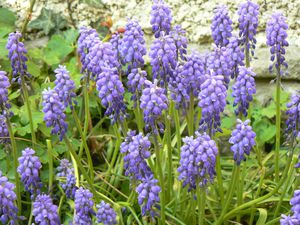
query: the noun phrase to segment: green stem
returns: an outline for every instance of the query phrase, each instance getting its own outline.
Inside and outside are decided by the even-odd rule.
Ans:
[[[31,208],[30,215],[28,221],[28,225],[32,225],[32,221],[33,215],[32,216],[33,207],[33,203],[31,203]]]
[[[244,181],[244,177],[245,165],[243,165],[242,172],[242,176],[240,176],[241,169],[239,165],[237,169],[238,171],[238,176],[237,174],[238,178],[238,182],[237,185],[238,183],[237,192],[237,206],[241,205],[243,200],[243,191]],[[237,215],[237,222],[240,222],[241,218],[241,215]]]
[[[172,196],[173,183],[173,179],[172,168],[173,170],[172,161],[172,154],[171,137],[171,126],[170,121],[171,113],[169,109],[168,116],[166,113],[165,115],[165,119],[166,129],[165,133],[167,137],[166,136],[167,141],[167,145],[168,163],[168,180],[167,191],[166,195],[167,203],[170,199],[170,196]]]
[[[220,199],[221,207],[225,206],[224,205],[224,196],[223,183],[221,167],[220,156],[220,148],[219,150],[219,154],[217,155],[216,162],[216,168],[217,178],[218,188],[218,192]]]
[[[277,70],[276,87],[276,133],[275,152],[275,182],[278,182],[279,178],[279,160],[280,142],[280,136],[281,118],[280,99],[281,83],[280,64],[279,62]]]
[[[250,59],[249,48],[247,48],[247,46],[249,42],[249,40],[247,36],[246,38],[245,49],[245,53],[246,67],[249,68],[250,66]]]
[[[27,13],[26,17],[23,23],[21,32],[22,34],[23,39],[25,34],[26,33],[27,27],[28,24],[31,19],[34,5],[35,5],[36,0],[31,0],[30,2],[30,6]]]
[[[179,111],[175,109],[173,109],[174,117],[176,132],[177,142],[178,156],[180,153],[180,149],[182,144],[181,141],[180,123],[179,115]]]
[[[61,210],[62,206],[63,206],[63,202],[65,197],[65,194],[62,194],[60,200],[58,208],[58,215],[62,215],[60,214]]]
[[[203,225],[204,223],[205,213],[206,197],[205,189],[200,187],[197,187],[197,195],[198,211],[199,211],[198,216],[198,225]]]
[[[194,123],[194,96],[192,92],[190,95],[190,99],[189,114],[188,126],[188,130],[189,136],[193,136],[194,134],[194,128],[195,124]]]
[[[232,177],[230,185],[228,189],[228,192],[224,207],[223,208],[221,212],[221,216],[219,218],[216,223],[216,225],[222,224],[224,221],[224,217],[232,200],[233,195],[235,190],[234,186],[237,182],[238,178],[238,170],[239,170],[237,165],[235,163],[232,173]]]
[[[100,200],[96,191],[93,185],[93,180],[91,179],[86,171],[83,166],[81,162],[79,157],[73,148],[70,142],[67,137],[64,137],[65,142],[68,147],[68,148],[70,152],[74,158],[79,168],[79,169],[88,183],[93,194],[96,200],[99,202],[99,200]]]
[[[250,207],[258,203],[267,199],[276,193],[278,193],[277,192],[284,182],[285,181],[284,177],[285,178],[289,170],[290,167],[291,167],[292,168],[298,160],[299,159],[295,157],[294,160],[292,155],[291,155],[286,165],[290,165],[291,166],[286,166],[282,176],[282,178],[276,187],[272,191],[265,195],[261,197],[248,202],[243,204],[240,206],[233,209],[227,213],[224,217],[224,219],[228,219],[229,218],[237,212],[245,208]]]
[[[156,160],[157,168],[159,177],[159,181],[161,189],[160,195],[161,205],[161,219],[162,225],[165,225],[165,193],[164,178],[162,168],[162,162],[160,156],[159,144],[158,143],[157,137],[154,133],[154,144],[155,148]]]
[[[74,108],[73,108],[72,112],[75,120],[76,125],[82,139],[82,145],[85,149],[85,152],[87,157],[91,179],[94,179],[94,170],[93,163],[90,152],[89,148],[87,144],[87,141],[86,134],[85,134],[81,131],[83,130],[79,119],[77,114]],[[82,154],[79,153],[80,158]]]
[[[30,125],[32,141],[33,142],[32,144],[33,148],[37,142],[36,141],[36,135],[34,130],[33,119],[32,115],[30,102],[28,92],[25,82],[24,76],[21,76],[21,79],[22,91],[25,103],[27,110]]]
[[[17,171],[18,165],[18,159],[17,148],[15,139],[11,123],[9,119],[10,118],[6,118],[7,127],[8,129],[11,143],[13,155],[14,171],[15,178],[16,192],[17,198],[18,214],[21,215],[22,210],[21,199],[20,186],[19,175]]]
[[[143,134],[143,125],[144,127],[142,113],[140,108],[140,104],[138,100],[137,102],[137,106],[134,109],[135,116],[136,118],[136,122],[140,133],[141,131]]]
[[[48,139],[46,140],[47,146],[48,159],[49,171],[49,176],[48,191],[50,192],[52,188],[53,182],[53,162],[52,149],[52,145],[50,140]]]

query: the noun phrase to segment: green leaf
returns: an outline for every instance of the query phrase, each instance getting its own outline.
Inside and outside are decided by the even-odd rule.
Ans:
[[[79,1],[82,2],[94,7],[103,7],[103,4],[101,0],[83,0]]]
[[[268,142],[273,138],[275,137],[276,130],[276,126],[269,121],[268,119],[264,118],[264,119],[257,121],[256,120],[253,124],[253,129],[255,132],[257,136],[257,140],[262,144],[266,142]]]
[[[6,26],[10,27],[14,27],[15,21],[16,21],[16,17],[14,13],[8,9],[6,8],[0,8],[0,27]]]
[[[11,32],[13,31],[13,28],[8,27],[4,26],[1,27],[0,25],[0,38],[4,38],[6,36]]]
[[[67,30],[63,32],[62,31],[62,36],[66,42],[70,45],[74,44],[76,41],[79,34],[77,30],[73,29],[69,29]]]
[[[38,65],[31,61],[29,61],[27,62],[28,72],[34,77],[39,77],[40,73],[40,67]]]
[[[38,60],[42,58],[43,58],[43,51],[39,48],[32,48],[34,49],[29,49],[28,52],[28,56],[33,59],[38,59]]]
[[[79,70],[77,66],[77,62],[75,57],[72,57],[71,59],[66,65],[67,70],[70,72],[70,76],[71,78],[75,83],[76,87],[79,87],[80,85],[80,83],[82,75]]]
[[[257,223],[256,221],[256,225],[264,225],[267,219],[267,210],[262,208],[258,208],[259,213],[259,217]]]

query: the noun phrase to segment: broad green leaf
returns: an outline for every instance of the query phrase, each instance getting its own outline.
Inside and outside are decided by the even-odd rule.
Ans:
[[[66,42],[70,45],[74,44],[76,41],[79,34],[77,30],[73,29],[69,29],[67,30],[63,32],[62,31],[62,36]]]
[[[14,13],[8,9],[6,8],[0,8],[0,27],[5,27],[3,26],[10,27],[14,27],[15,21],[16,21],[16,17]]]
[[[28,56],[31,58],[41,60],[39,59],[43,58],[43,53],[42,49],[38,48],[31,48],[33,49],[29,49],[28,52]]]
[[[40,75],[40,69],[38,65],[31,61],[30,61],[26,63],[28,64],[27,65],[29,74],[30,74],[34,77],[39,77]]]
[[[257,139],[260,143],[264,143],[269,141],[273,138],[274,138],[276,131],[276,126],[269,121],[269,120],[265,118],[259,121],[253,123],[253,129],[255,132],[257,136]]]
[[[259,213],[259,217],[256,223],[256,225],[264,225],[267,219],[267,210],[262,208],[258,208]]]
[[[0,151],[0,160],[4,159],[5,157],[6,159],[6,154],[4,150],[2,148]]]
[[[11,32],[13,31],[13,28],[8,27],[4,26],[0,26],[0,38],[4,38],[6,36]]]
[[[70,76],[73,81],[74,81],[77,88],[80,86],[80,82],[81,80],[82,74],[80,74],[80,72],[77,66],[77,62],[75,57],[73,57],[66,65],[67,70],[70,72]]]
[[[30,28],[41,30],[43,30],[46,35],[48,35],[49,34],[51,30],[55,28],[55,23],[53,20],[53,11],[45,8],[43,8],[40,15],[34,20],[29,23],[28,26]]]

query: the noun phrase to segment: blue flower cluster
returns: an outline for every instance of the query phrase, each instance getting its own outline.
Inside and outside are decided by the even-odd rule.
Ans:
[[[243,48],[251,49],[251,54],[254,55],[254,51],[256,43],[256,39],[255,36],[257,32],[258,22],[259,9],[259,5],[251,1],[252,0],[246,0],[248,1],[239,4],[238,13],[239,17],[238,22],[239,20],[239,35],[241,39],[241,44],[245,47]]]
[[[118,121],[123,121],[126,113],[126,107],[124,103],[124,93],[125,91],[122,82],[121,82],[118,74],[117,69],[113,68],[114,69],[106,68],[102,68],[102,72],[99,74],[98,79],[96,85],[97,85],[97,89],[99,93],[99,97],[101,100],[102,105],[107,108],[105,114],[106,115],[110,117],[112,123],[114,123]]]
[[[75,208],[76,214],[74,218],[74,224],[79,225],[92,225],[92,222],[91,215],[93,215],[96,213],[93,211],[93,207],[94,203],[92,199],[93,198],[93,194],[87,189],[85,189],[82,187],[81,187],[75,191]]]
[[[282,216],[282,220],[281,218],[280,223],[282,225],[296,225],[300,224],[300,190],[296,190],[295,189],[294,194],[293,198],[290,201],[291,206],[292,206],[291,210],[293,214],[292,216],[288,215],[289,216],[284,215],[280,215]]]
[[[74,81],[70,79],[69,71],[67,70],[65,66],[63,66],[59,65],[59,66],[54,72],[56,73],[56,77],[54,90],[56,91],[59,97],[61,102],[63,102],[65,107],[67,108],[69,105],[72,110],[73,108],[73,104],[76,104],[76,101],[74,99],[76,96],[75,91],[76,87]]]
[[[42,106],[43,104],[44,120],[46,123],[47,128],[48,127],[53,127],[51,131],[51,134],[59,134],[60,136],[60,140],[62,140],[66,133],[68,126],[69,125],[65,122],[66,116],[64,112],[65,108],[64,104],[61,100],[59,96],[56,91],[49,88],[49,89],[44,90],[42,93],[43,97],[43,101]]]
[[[228,8],[223,5],[219,5],[214,11],[214,16],[212,20],[211,28],[212,32],[212,37],[214,41],[217,46],[225,46],[229,43],[229,39],[232,35],[232,21],[229,16],[228,13]]]
[[[275,67],[282,73],[281,65],[287,68],[288,66],[287,62],[285,60],[285,48],[289,45],[287,40],[287,34],[288,24],[286,23],[286,19],[281,13],[275,12],[267,23],[266,31],[267,39],[267,45],[270,46],[271,60],[273,63],[275,60]],[[270,71],[272,71],[273,65],[270,66]]]
[[[245,56],[243,52],[240,47],[238,38],[236,36],[232,36],[229,41],[229,43],[227,46],[227,50],[228,54],[231,58],[230,63],[231,63],[230,67],[231,73],[231,78],[233,78],[237,76],[239,72],[239,66],[244,66],[244,62]]]
[[[176,48],[176,52],[177,60],[181,59],[182,60],[186,60],[187,48],[188,41],[187,39],[185,29],[184,31],[180,25],[175,25],[172,29],[170,33],[170,35],[174,40]]]
[[[160,37],[163,33],[168,34],[170,34],[169,33],[171,29],[171,24],[172,18],[171,11],[168,6],[167,6],[163,0],[153,0],[153,2],[151,14],[151,18],[150,22],[152,26],[152,30],[156,38]]]
[[[241,67],[239,67],[239,73],[237,77],[235,82],[232,87],[232,96],[234,97],[234,101],[233,106],[238,106],[238,107],[235,111],[235,112],[237,116],[240,112],[241,113],[245,116],[247,116],[247,111],[249,107],[249,103],[253,100],[253,96],[256,92],[256,86],[254,77],[257,75],[252,71],[252,69],[251,68]]]
[[[9,104],[8,97],[8,88],[10,87],[10,83],[5,71],[0,71],[0,106],[1,114],[6,115],[7,115],[7,110],[11,108],[11,105]]]
[[[15,204],[17,197],[14,191],[15,187],[16,186],[12,183],[8,181],[7,177],[3,176],[1,170],[0,172],[0,220],[1,224],[7,224],[16,225],[18,220],[18,209],[16,205]]]
[[[112,225],[117,224],[116,217],[116,213],[113,208],[111,208],[110,204],[106,203],[103,201],[101,201],[101,203],[97,205],[97,210],[98,208],[96,215],[98,224],[99,223],[103,223],[105,225]]]
[[[57,206],[53,204],[53,202],[52,198],[48,195],[44,194],[41,194],[36,197],[34,202],[33,203],[33,209],[32,214],[35,218],[35,223],[38,225],[61,225],[60,220],[58,213],[58,208]]]
[[[184,187],[188,185],[188,189],[191,190],[196,189],[196,187],[205,187],[208,181],[213,182],[215,175],[215,169],[216,159],[218,151],[216,144],[206,133],[202,134],[196,132],[196,136],[186,137],[183,140],[184,144],[181,148],[180,159],[180,165],[178,169],[179,175],[179,180],[183,180],[183,185]]]
[[[250,124],[250,120],[247,120],[244,122],[238,119],[237,118],[237,122],[236,129],[232,131],[231,137],[228,142],[232,144],[231,149],[231,150],[234,154],[234,160],[236,161],[237,165],[240,165],[241,161],[246,159],[245,155],[249,155],[252,148],[255,144],[255,140],[256,134],[252,131],[252,127],[248,124]]]
[[[132,100],[134,100],[136,102],[139,98],[141,94],[144,87],[145,82],[147,79],[147,75],[146,71],[142,70],[138,68],[134,68],[136,69],[132,69],[130,73],[128,75],[128,80],[127,84],[129,92],[133,93],[132,94]]]
[[[35,152],[32,148],[27,148],[22,151],[22,156],[18,158],[19,164],[17,171],[20,175],[22,181],[25,187],[25,190],[30,192],[31,194],[32,200],[38,194],[40,194],[40,190],[42,186],[42,183],[40,179],[40,169],[42,168],[42,164],[37,156],[35,156]]]
[[[75,185],[76,185],[76,178],[74,174],[74,169],[71,163],[67,159],[63,159],[60,161],[60,165],[57,168],[57,172],[56,176],[59,178],[63,178],[66,180],[60,180],[59,183],[64,191],[67,197],[73,199],[75,194],[76,189],[77,189]]]
[[[10,58],[13,76],[14,77],[13,81],[17,80],[20,84],[21,82],[21,77],[30,76],[28,72],[27,71],[27,67],[26,63],[28,60],[26,56],[27,52],[24,45],[20,40],[22,38],[22,34],[21,33],[17,31],[9,34],[8,41],[6,47],[7,48],[9,52],[8,56],[9,60]]]
[[[224,79],[222,75],[215,75],[213,71],[210,71],[210,75],[206,75],[205,82],[201,86],[201,90],[198,97],[199,99],[198,106],[202,108],[202,115],[200,123],[200,130],[212,132],[219,131],[221,131],[220,127],[221,123],[220,118],[220,113],[223,112],[226,105],[226,96],[227,92],[223,80]]]
[[[7,118],[5,116],[1,115],[0,116],[0,134],[1,140],[0,138],[0,143],[5,143],[10,142],[9,135],[9,133],[7,125]]]
[[[158,86],[157,82],[159,81],[155,80],[154,79],[154,83],[150,82],[149,80],[145,81],[145,86],[146,86],[143,91],[140,100],[140,108],[144,110],[143,112],[144,116],[144,120],[146,124],[146,129],[150,129],[151,128],[154,133],[158,133],[156,125],[157,123],[161,128],[162,124],[157,120],[161,117],[163,111],[167,109],[168,107],[168,100],[164,89]]]
[[[291,97],[291,101],[288,103],[287,104],[288,109],[286,112],[287,116],[288,114],[288,118],[286,121],[287,128],[286,128],[285,132],[287,135],[291,134],[295,137],[300,137],[300,94],[299,92],[297,93],[292,95]]]

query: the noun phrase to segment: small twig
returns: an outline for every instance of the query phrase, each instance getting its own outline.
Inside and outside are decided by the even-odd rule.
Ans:
[[[67,7],[68,11],[72,26],[75,28],[76,28],[76,24],[72,15],[71,6],[71,4],[72,0],[67,0]]]
[[[25,32],[26,34],[27,26],[32,17],[33,8],[36,2],[36,0],[31,0],[30,2],[30,6],[27,12],[27,14],[24,21],[21,32],[22,34],[23,39],[24,37]]]

